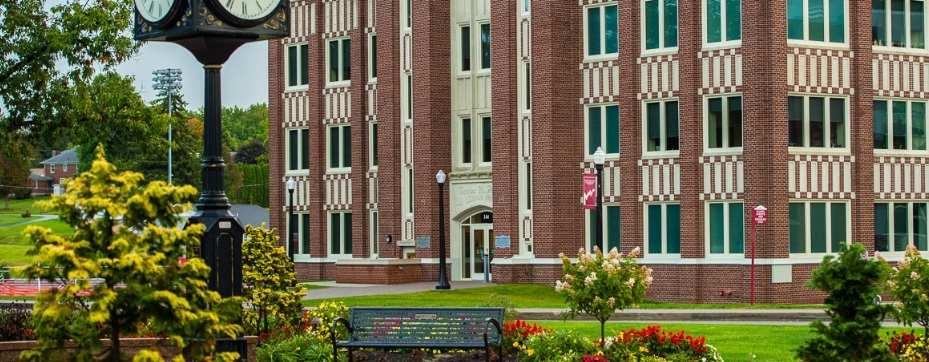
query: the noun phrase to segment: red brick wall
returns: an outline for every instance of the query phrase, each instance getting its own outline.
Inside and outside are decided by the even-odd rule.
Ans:
[[[508,257],[519,253],[520,234],[519,229],[519,216],[518,121],[517,69],[516,4],[511,0],[491,0],[491,29],[492,49],[491,53],[492,81],[492,135],[493,167],[501,172],[493,172],[493,193],[494,235],[510,235],[511,247],[506,249],[494,249],[495,257]]]

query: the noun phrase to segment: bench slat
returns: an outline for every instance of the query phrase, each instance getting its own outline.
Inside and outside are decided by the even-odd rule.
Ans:
[[[351,344],[372,344],[385,347],[400,346],[413,348],[446,347],[465,348],[469,346],[484,346],[483,333],[488,331],[488,344],[498,344],[501,337],[495,328],[487,325],[486,318],[492,318],[502,323],[504,312],[502,308],[353,308],[349,319],[353,329]]]

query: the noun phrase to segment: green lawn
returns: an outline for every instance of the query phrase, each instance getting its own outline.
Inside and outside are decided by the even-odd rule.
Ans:
[[[34,214],[43,212],[40,209],[34,206],[34,202],[46,200],[49,198],[47,197],[37,197],[33,198],[12,200],[0,199],[0,213],[5,214],[21,214],[23,211],[28,210]]]
[[[471,307],[492,305],[501,299],[506,299],[515,308],[565,308],[563,297],[557,294],[552,286],[536,284],[499,284],[486,287],[459,289],[454,289],[450,291],[431,291],[402,294],[349,297],[338,299],[350,306],[435,307]],[[818,308],[820,305],[778,304],[757,304],[753,306],[746,304],[706,304],[647,302],[639,306],[640,308],[655,309],[693,309],[698,308],[721,309],[749,308],[760,309],[808,308]],[[317,305],[321,300],[305,301],[306,305]]]
[[[17,223],[4,223],[4,219],[0,217],[0,225],[14,225],[12,226],[0,226],[0,265],[21,266],[29,263],[31,258],[25,254],[30,248],[30,243],[23,233],[27,226],[32,225],[41,226],[49,228],[55,233],[64,234],[72,232],[70,227],[63,222],[57,219],[31,223],[27,224]]]

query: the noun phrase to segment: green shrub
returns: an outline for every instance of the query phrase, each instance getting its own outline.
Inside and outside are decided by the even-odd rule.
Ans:
[[[316,361],[332,361],[332,346],[328,342],[322,341],[312,334],[308,333],[300,333],[284,339],[274,340],[268,341],[257,348],[256,354],[258,362],[293,362]]]
[[[512,302],[508,296],[494,293],[489,295],[485,301],[479,307],[504,308],[504,321],[500,321],[501,324],[507,321],[515,321],[518,317],[518,312],[515,303]]]
[[[526,340],[525,346],[517,358],[521,361],[534,362],[576,361],[580,361],[584,355],[595,353],[596,349],[593,343],[588,339],[571,330],[560,330],[547,333],[538,334],[530,337]]]
[[[929,262],[921,256],[918,250],[911,245],[907,250],[904,258],[897,266],[893,268],[889,279],[886,284],[887,289],[895,301],[894,315],[897,321],[907,326],[918,325],[922,327],[924,332],[923,338],[929,338],[929,296]]]
[[[319,340],[324,342],[330,341],[331,325],[338,317],[348,318],[348,308],[343,302],[321,302],[318,306],[304,314],[304,325],[308,326],[308,332]],[[337,339],[343,339],[347,338],[347,331],[343,328],[339,327],[336,331],[337,335]]]
[[[306,292],[297,284],[293,263],[289,262],[288,255],[284,248],[278,246],[278,238],[275,232],[264,227],[255,227],[249,226],[246,230],[245,238],[242,245],[243,262],[244,295],[249,307],[245,309],[244,318],[245,325],[250,333],[255,333],[264,339],[271,330],[292,330],[298,321],[303,307],[300,301]]]

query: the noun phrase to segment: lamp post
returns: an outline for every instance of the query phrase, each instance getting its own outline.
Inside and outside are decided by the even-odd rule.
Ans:
[[[169,184],[173,184],[173,133],[172,129],[173,123],[173,97],[176,92],[181,89],[182,73],[180,69],[168,68],[153,71],[153,77],[154,89],[159,91],[159,95],[166,96],[168,105],[168,113],[171,120],[168,125],[168,141],[169,145],[168,152],[168,180]]]
[[[446,174],[443,170],[439,170],[436,174],[436,179],[438,187],[439,193],[438,208],[439,206],[439,216],[438,220],[439,226],[439,260],[438,283],[435,289],[442,290],[447,290],[451,288],[447,277],[446,270],[445,232],[444,221],[444,184],[446,181]]]
[[[288,225],[294,226],[293,220],[294,216],[294,201],[293,197],[296,186],[296,182],[292,179],[288,179],[286,183],[286,187],[289,195],[288,212]],[[291,229],[287,238],[288,242],[288,255],[292,263],[294,260],[294,252],[298,231]]]
[[[597,187],[596,230],[595,234],[596,236],[596,244],[602,251],[606,252],[606,248],[603,242],[603,211],[602,176],[605,159],[605,153],[601,147],[598,147],[593,156],[593,161],[595,166],[597,177]]]

